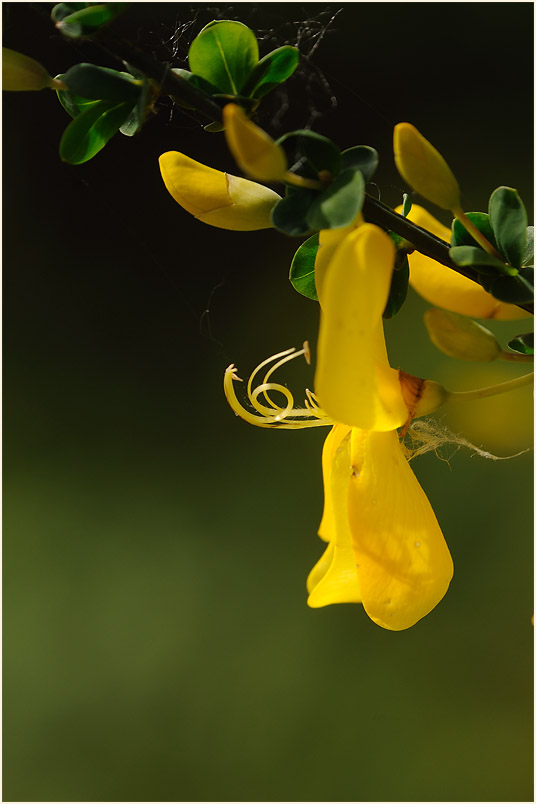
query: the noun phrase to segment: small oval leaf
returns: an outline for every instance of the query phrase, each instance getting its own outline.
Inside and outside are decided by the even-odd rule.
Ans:
[[[88,99],[112,101],[118,102],[125,101],[137,102],[143,84],[139,79],[135,79],[127,73],[118,71],[88,63],[81,63],[70,68],[62,77],[70,92]]]
[[[218,88],[219,92],[239,95],[250,74],[258,62],[258,45],[255,35],[246,25],[235,21],[213,21],[206,26],[193,41],[189,49],[188,58],[190,70]]]
[[[525,355],[534,355],[534,332],[527,333],[517,336],[508,343],[508,347],[512,350]]]
[[[315,282],[315,261],[319,246],[319,234],[317,233],[300,245],[293,258],[290,269],[289,278],[292,285],[299,293],[308,298],[317,301],[318,299]]]
[[[273,207],[271,214],[271,219],[274,227],[285,234],[292,236],[298,236],[307,235],[314,231],[307,221],[307,214],[317,194],[313,191],[309,190],[296,190],[290,192]]]
[[[306,218],[311,230],[338,228],[351,224],[362,208],[365,192],[365,184],[363,176],[359,170],[347,169],[338,176],[327,189],[318,195],[311,205]]]
[[[297,68],[299,60],[299,52],[296,48],[289,45],[285,45],[273,51],[262,58],[250,74],[242,89],[242,93],[258,100],[290,77]]]
[[[342,169],[351,168],[360,170],[363,176],[365,182],[369,182],[372,178],[379,164],[379,156],[377,151],[373,148],[369,146],[360,145],[348,149],[342,152],[341,156],[342,164]]]
[[[106,144],[126,120],[132,109],[132,104],[127,103],[115,104],[109,101],[102,101],[83,112],[71,121],[61,138],[59,150],[61,159],[70,164],[81,164],[93,158]]]
[[[508,187],[502,186],[494,190],[489,200],[489,212],[490,222],[494,232],[498,248],[509,263],[516,268],[521,268],[525,246],[527,223],[527,217],[524,205],[515,189]]]

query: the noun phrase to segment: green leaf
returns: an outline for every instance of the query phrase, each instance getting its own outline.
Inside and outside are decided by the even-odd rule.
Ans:
[[[362,207],[365,193],[365,183],[362,173],[355,169],[347,169],[340,173],[338,177],[333,181],[325,191],[321,192],[313,202],[307,214],[306,220],[311,230],[338,228],[351,224]]]
[[[71,92],[88,99],[103,100],[119,102],[124,101],[130,101],[134,103],[138,100],[142,86],[142,82],[126,73],[88,63],[82,63],[72,67],[64,74],[63,79]]]
[[[293,258],[290,269],[289,278],[292,285],[296,291],[308,298],[317,301],[318,299],[315,282],[315,261],[319,246],[319,234],[317,233],[300,245]]]
[[[412,200],[410,196],[406,193],[403,194],[402,212],[402,216],[407,218],[411,210],[412,206]]]
[[[526,304],[532,302],[534,297],[534,284],[533,280],[534,272],[534,268],[522,268],[516,276],[505,276],[493,279],[488,277],[479,277],[479,280],[483,287],[496,298],[502,301],[513,304]]]
[[[277,140],[277,144],[282,145],[289,160],[289,164],[296,162],[301,163],[304,159],[309,170],[304,170],[302,165],[298,165],[296,172],[301,175],[313,176],[316,178],[321,171],[328,171],[332,176],[336,176],[339,172],[341,164],[341,156],[338,148],[328,138],[308,129],[289,132]]]
[[[150,98],[151,81],[145,76],[143,76],[141,90],[136,104],[132,109],[129,115],[125,121],[120,127],[120,132],[126,136],[132,136],[140,130],[145,120],[147,108]]]
[[[310,234],[313,230],[307,221],[307,214],[313,202],[317,195],[316,191],[299,189],[288,192],[286,196],[276,203],[271,212],[271,219],[274,227],[285,234],[292,236],[301,236]]]
[[[508,347],[512,350],[525,355],[534,355],[534,332],[527,333],[517,336],[508,343]]]
[[[254,68],[250,74],[242,89],[242,93],[258,100],[285,81],[294,73],[299,61],[299,52],[296,48],[289,45],[285,45],[271,52],[262,58]]]
[[[497,249],[497,244],[490,221],[488,213],[478,212],[470,212],[466,215],[493,247]],[[476,247],[481,249],[481,247],[465,228],[459,220],[455,218],[452,223],[451,242],[451,246],[467,246]]]
[[[52,11],[52,17],[58,29],[64,34],[70,37],[77,38],[81,36],[90,36],[101,26],[109,22],[120,14],[126,6],[126,3],[97,4],[58,4]]]
[[[534,226],[528,226],[526,232],[526,240],[525,247],[523,255],[523,266],[532,266],[534,261]]]
[[[248,27],[239,22],[231,21],[213,21],[206,26],[193,41],[189,50],[188,58],[191,71],[215,86],[220,92],[239,95],[250,74],[258,62],[258,45],[254,34]]]
[[[383,314],[383,318],[388,319],[394,317],[403,305],[406,299],[409,280],[409,265],[407,257],[407,253],[403,250],[397,250],[389,295]]]
[[[377,151],[373,148],[369,146],[355,146],[342,152],[341,156],[342,162],[342,169],[351,168],[360,170],[366,183],[370,181],[376,170],[379,162],[379,156]]]
[[[132,109],[132,104],[128,103],[114,104],[109,101],[102,101],[83,112],[72,120],[61,138],[59,152],[62,160],[71,164],[81,164],[89,160],[98,153],[126,120]]]
[[[473,267],[480,273],[495,277],[499,274],[513,276],[517,271],[504,264],[494,256],[489,254],[478,247],[468,246],[456,246],[449,249],[449,254],[452,260],[458,265],[462,267]]]
[[[89,108],[100,102],[101,101],[88,99],[71,92],[68,90],[57,90],[56,92],[58,99],[63,107],[72,118],[76,117],[84,111]],[[63,81],[64,77],[64,74],[60,74],[55,77],[55,79]]]
[[[200,76],[196,75],[189,71],[181,68],[174,68],[170,70],[184,80],[211,96],[219,92],[218,88]],[[195,107],[188,103],[178,96],[174,95],[169,95],[175,103],[185,108],[194,109]]]
[[[516,268],[521,268],[525,246],[527,223],[527,217],[525,208],[516,190],[512,188],[502,186],[494,190],[489,200],[489,210],[490,222],[495,235],[498,249],[510,264]]]

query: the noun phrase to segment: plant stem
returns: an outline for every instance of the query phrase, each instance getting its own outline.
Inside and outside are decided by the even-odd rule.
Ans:
[[[446,401],[464,401],[483,398],[508,392],[532,383],[535,375],[532,372],[495,385],[475,390],[455,392],[447,392],[447,397]]]
[[[534,362],[534,355],[524,354],[512,352],[508,352],[504,350],[498,354],[498,359],[506,361],[515,362]]]
[[[462,267],[457,265],[449,257],[449,244],[395,212],[391,208],[366,193],[363,208],[363,214],[366,220],[377,224],[396,233],[411,243],[416,250],[462,275],[478,284],[478,274],[471,266]],[[533,303],[524,303],[516,305],[532,314],[534,313]]]

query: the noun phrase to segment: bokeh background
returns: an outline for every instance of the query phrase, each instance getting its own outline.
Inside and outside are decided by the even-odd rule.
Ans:
[[[237,419],[225,404],[221,383],[225,366],[234,361],[244,377],[266,356],[317,336],[318,307],[292,291],[286,273],[297,244],[272,231],[241,234],[213,229],[191,219],[165,192],[156,161],[164,150],[179,150],[221,169],[237,171],[221,137],[204,133],[199,120],[161,104],[140,135],[130,140],[118,134],[95,160],[77,168],[60,163],[56,148],[68,118],[51,93],[6,93],[4,100],[4,800],[277,801],[532,800],[532,406],[530,389],[441,413],[439,420],[499,457],[530,449],[519,457],[494,463],[460,449],[445,463],[429,453],[413,466],[436,511],[455,562],[455,576],[445,600],[408,632],[391,633],[374,626],[358,605],[307,609],[304,579],[323,549],[315,534],[322,508],[320,457],[323,431],[260,431]],[[189,41],[212,18],[239,18],[259,33],[262,54],[285,42],[300,44],[304,66],[283,94],[268,100],[258,120],[274,134],[309,123],[343,147],[369,143],[381,152],[376,189],[387,203],[398,204],[404,188],[392,161],[392,126],[409,119],[444,153],[463,186],[466,210],[485,210],[490,192],[502,183],[518,188],[532,217],[532,3],[462,3],[238,4],[230,6],[134,3],[121,24],[127,36],[177,67],[183,65]],[[392,363],[462,390],[517,375],[523,368],[459,363],[429,345],[421,318],[427,304],[411,293],[407,305],[387,327]],[[54,75],[87,58],[117,66],[60,38],[47,19],[49,4],[3,3],[5,45],[37,57]],[[284,378],[298,398],[313,379],[312,369],[293,363]],[[516,322],[491,325],[503,343],[525,328]]]

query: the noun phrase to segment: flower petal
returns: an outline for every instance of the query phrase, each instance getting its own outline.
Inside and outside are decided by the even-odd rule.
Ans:
[[[525,318],[530,315],[515,305],[499,301],[478,284],[436,261],[414,250],[408,257],[410,268],[410,283],[415,290],[428,301],[437,306],[450,311],[477,318],[508,320]],[[450,244],[451,231],[439,222],[424,208],[414,204],[407,218]],[[395,211],[400,212],[402,208],[398,207]]]
[[[283,148],[274,141],[266,132],[250,120],[238,105],[230,103],[223,108],[223,119],[227,144],[234,158],[243,171],[254,178],[264,181],[282,181],[287,170],[287,159]]]
[[[383,332],[382,315],[388,297],[394,261],[394,245],[388,235],[372,224],[364,224],[348,235],[336,249],[319,290],[319,301],[322,308],[315,382],[315,389],[322,408],[334,421],[365,429],[392,430],[404,424],[409,414],[401,393],[397,372],[388,365]]]
[[[323,555],[311,572],[307,581],[309,596],[307,602],[310,607],[315,608],[337,603],[350,603],[361,602],[361,596],[356,568],[356,561],[352,544],[348,518],[348,488],[351,477],[350,462],[350,430],[346,428],[333,428],[333,438],[328,450],[338,441],[338,445],[333,456],[329,478],[329,492],[332,508],[332,528],[330,541]]]
[[[364,607],[373,621],[386,629],[401,630],[410,627],[434,608],[446,592],[453,574],[452,559],[431,506],[401,450],[396,432],[382,433],[353,430],[351,438],[351,456],[352,472],[349,485],[348,508],[351,535],[358,568],[358,576]]]
[[[339,448],[343,439],[347,436],[350,429],[343,425],[334,425],[330,431],[324,442],[322,457],[322,466],[324,493],[324,507],[322,519],[319,527],[318,534],[323,541],[330,542],[334,536],[335,524],[330,479],[333,462],[337,449]]]
[[[234,230],[247,231],[271,227],[270,211],[280,197],[277,193],[257,183],[216,170],[200,163],[179,152],[167,152],[160,156],[159,161],[162,177],[167,188],[174,200],[198,219],[215,227]]]

